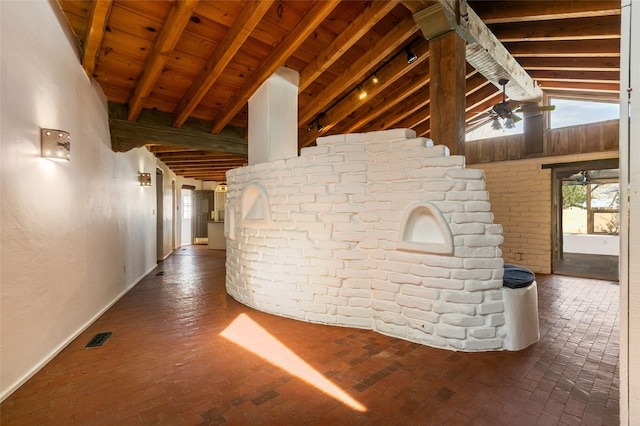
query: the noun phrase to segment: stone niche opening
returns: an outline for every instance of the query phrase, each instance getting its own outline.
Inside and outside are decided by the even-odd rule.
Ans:
[[[422,202],[412,206],[405,213],[401,221],[401,225],[400,238],[398,242],[398,249],[417,252],[443,254],[453,255],[453,237],[446,221],[441,212],[433,203],[427,202]]]
[[[270,206],[268,193],[263,187],[257,184],[251,184],[246,187],[242,196],[241,213],[242,211],[242,226],[247,227],[265,227],[269,226],[271,220],[270,215]],[[231,229],[229,232],[233,232]]]
[[[514,350],[509,338],[511,318],[506,315],[503,291],[502,227],[494,222],[482,169],[466,169],[464,156],[451,156],[446,147],[418,137],[409,128],[388,131],[320,137],[316,146],[302,148],[300,156],[246,166],[228,171],[226,278],[227,292],[238,301],[261,311],[309,322],[368,329],[417,343],[453,350],[473,351]]]

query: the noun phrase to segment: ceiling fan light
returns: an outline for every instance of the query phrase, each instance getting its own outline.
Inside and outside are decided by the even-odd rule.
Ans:
[[[512,129],[516,127],[513,118],[510,116],[505,119],[504,127],[507,129]]]
[[[492,122],[492,129],[495,130],[501,130],[502,128],[502,127],[498,119],[499,118],[494,118]]]

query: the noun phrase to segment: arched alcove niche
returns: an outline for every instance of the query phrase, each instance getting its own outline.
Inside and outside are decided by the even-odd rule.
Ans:
[[[241,217],[242,221],[241,226],[246,227],[256,227],[261,228],[270,226],[271,217],[270,210],[270,204],[268,195],[264,188],[256,184],[251,184],[245,188],[242,196],[241,209]]]
[[[235,209],[227,204],[225,207],[225,212],[224,233],[225,237],[231,240],[235,240]]]
[[[423,202],[412,205],[404,214],[402,219],[397,249],[403,250],[428,253],[443,254],[453,254],[454,247],[452,234],[449,226],[439,209],[433,204],[429,202]]]

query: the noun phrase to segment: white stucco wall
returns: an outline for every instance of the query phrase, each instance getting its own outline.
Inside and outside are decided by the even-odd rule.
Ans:
[[[61,26],[54,3],[43,1],[0,1],[1,73],[1,164],[0,351],[0,399],[5,398],[156,265],[156,200],[154,188],[143,188],[138,185],[138,171],[150,172],[154,178],[157,166],[164,168],[165,216],[171,217],[171,180],[176,177],[144,148],[117,154],[110,149],[106,100],[99,87],[88,78],[81,67],[65,27]],[[40,128],[62,129],[71,133],[71,160],[64,164],[40,158]],[[167,255],[172,250],[165,240],[163,250]]]
[[[449,156],[445,146],[436,146],[406,128],[389,131],[330,136],[318,139],[317,146],[304,148],[299,157],[247,166],[226,173],[228,182],[226,221],[227,241],[226,284],[228,293],[239,301],[260,310],[305,321],[372,329],[381,333],[432,346],[465,351],[522,349],[507,342],[508,327],[502,289],[503,263],[499,246],[503,242],[501,226],[494,221],[482,170],[466,169],[463,156]]]

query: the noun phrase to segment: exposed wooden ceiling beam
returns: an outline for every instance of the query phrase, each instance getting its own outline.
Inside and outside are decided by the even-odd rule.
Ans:
[[[162,71],[192,15],[194,10],[198,4],[198,0],[177,0],[164,24],[160,34],[151,51],[145,65],[143,73],[136,86],[134,93],[129,101],[129,105],[128,120],[135,121],[138,117],[143,107],[143,102],[151,91]]]
[[[325,71],[338,59],[346,52],[378,22],[383,17],[397,5],[398,0],[393,0],[389,1],[383,1],[373,2],[365,4],[365,10],[356,17],[341,34],[340,34],[300,72],[299,92],[301,92],[309,86],[319,76]]]
[[[246,104],[248,100],[255,92],[284,62],[306,39],[340,2],[340,0],[323,0],[315,3],[298,23],[275,49],[252,74],[245,84],[235,94],[221,111],[216,115],[211,131],[213,133],[219,133]]]
[[[82,65],[87,75],[91,78],[93,74],[96,65],[98,52],[100,48],[104,34],[107,20],[112,4],[112,0],[98,0],[91,3],[92,7],[89,25],[83,44]]]
[[[517,1],[471,1],[472,6],[487,25],[501,23],[507,23],[577,18],[617,15],[621,13],[619,0],[611,1],[589,1],[585,0],[577,1],[548,1],[544,2],[539,0],[527,1]]]
[[[243,155],[247,155],[248,149],[247,141],[239,135],[237,130],[229,129],[216,135],[209,133],[210,123],[199,120],[191,120],[188,126],[178,129],[170,127],[171,119],[171,114],[156,111],[144,110],[136,122],[128,121],[126,112],[127,106],[120,104],[109,103],[109,126],[113,151],[124,152],[134,148],[143,146],[147,144],[165,144],[173,147],[178,146],[193,149]]]
[[[374,124],[380,129],[387,129],[395,127],[406,127],[411,128],[430,117],[430,99],[428,95],[430,87],[425,85],[404,101],[412,107],[405,110],[395,110],[386,114],[378,119]],[[409,119],[413,116],[413,120]]]
[[[323,108],[329,103],[347,90],[353,88],[366,76],[372,72],[385,57],[394,51],[398,45],[409,39],[417,30],[417,25],[410,16],[397,25],[381,39],[376,44],[373,48],[368,50],[354,62],[351,65],[342,75],[339,79],[335,81],[307,102],[303,108],[299,111],[298,126],[304,128],[313,120],[318,113],[322,112]]]
[[[467,42],[466,51],[466,60],[483,75],[497,87],[500,87],[499,80],[504,79],[508,80],[506,87],[507,95],[512,99],[523,101],[539,101],[542,97],[542,91],[526,72],[470,7],[466,7],[462,10],[458,10],[458,4],[456,0],[441,0],[438,4],[430,7],[413,15],[420,26],[426,38],[437,37],[452,29]],[[435,21],[440,28],[434,31]]]
[[[173,127],[180,127],[197,106],[223,72],[229,63],[246,40],[272,4],[274,0],[253,0],[246,4],[221,41],[210,56],[202,69],[178,103],[173,113]]]
[[[606,71],[592,71],[588,70],[584,71],[580,70],[567,71],[561,70],[531,70],[530,75],[538,81],[544,81],[548,80],[573,82],[596,83],[608,83],[619,84],[619,80],[620,72],[616,70]]]
[[[387,64],[377,72],[378,80],[378,84],[368,80],[362,84],[362,88],[368,95],[363,99],[358,99],[358,93],[352,93],[350,97],[345,98],[345,102],[341,102],[326,112],[322,119],[323,128],[321,132],[312,126],[310,131],[307,131],[299,140],[299,146],[304,147],[309,145],[318,137],[324,134],[352,112],[363,105],[373,101],[377,95],[381,93],[387,88],[391,86],[399,79],[424,62],[428,63],[429,51],[428,43],[421,43],[413,47],[414,51],[418,58],[412,64],[407,64],[406,57],[400,55]],[[365,75],[369,73],[369,70],[365,70]]]
[[[373,120],[384,114],[388,113],[400,103],[406,102],[407,98],[429,84],[429,72],[427,68],[426,72],[420,73],[405,81],[394,90],[388,93],[376,102],[370,103],[356,111],[356,118],[350,122],[349,126],[345,129],[345,133],[351,133],[357,131]]]

